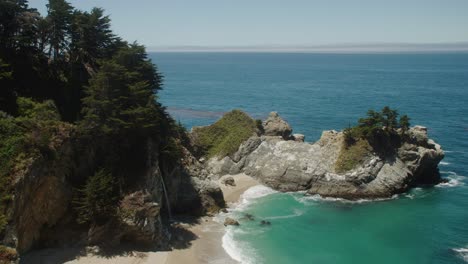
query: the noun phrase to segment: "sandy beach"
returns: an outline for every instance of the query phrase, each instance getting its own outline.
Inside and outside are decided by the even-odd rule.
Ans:
[[[73,264],[145,264],[147,263],[176,264],[185,263],[183,264],[221,263],[225,264],[238,263],[225,252],[222,246],[222,238],[224,234],[224,226],[220,223],[214,221],[213,217],[206,216],[201,218],[194,222],[193,219],[181,220],[173,224],[175,231],[173,235],[172,251],[145,252],[131,251],[124,254],[120,254],[104,256],[93,254],[92,250],[84,253],[78,249],[49,249],[32,252],[23,258],[21,263],[54,264],[62,263]],[[225,199],[229,207],[232,206],[239,201],[241,195],[248,189],[259,184],[256,180],[244,174],[232,175],[235,180],[236,186],[226,186],[221,183],[222,177],[219,181]]]

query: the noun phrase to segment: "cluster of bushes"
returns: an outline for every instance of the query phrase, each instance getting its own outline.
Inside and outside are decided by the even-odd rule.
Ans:
[[[242,143],[254,134],[259,133],[259,129],[261,128],[261,122],[255,121],[245,113],[239,110],[234,110],[228,113],[227,113],[219,120],[210,126],[202,127],[197,127],[193,129],[194,144],[197,149],[196,153],[200,156],[215,157],[213,156],[224,157],[230,155],[236,152]]]
[[[349,171],[359,164],[361,164],[372,151],[383,156],[394,151],[395,147],[397,147],[405,137],[406,132],[410,126],[410,118],[406,115],[399,116],[398,111],[386,106],[379,112],[369,110],[366,117],[359,119],[356,126],[344,129],[344,145],[339,155],[335,165],[335,169],[338,173]]]
[[[45,101],[41,103],[35,102],[29,98],[18,97],[17,101],[18,109],[18,115],[14,117],[0,111],[0,211],[0,232],[4,227],[7,220],[4,214],[5,206],[10,202],[11,196],[11,184],[12,178],[16,173],[21,172],[30,160],[40,157],[53,158],[54,151],[50,145],[50,141],[54,137],[57,127],[64,124],[58,120],[60,120],[59,114],[52,101]]]
[[[366,139],[372,142],[375,139],[380,136],[390,136],[396,133],[398,128],[400,131],[400,135],[402,135],[409,129],[410,123],[409,124],[410,119],[407,115],[403,115],[398,119],[399,115],[398,111],[387,106],[386,106],[379,112],[372,110],[367,111],[367,117],[358,119],[358,126],[346,128],[344,131],[345,138],[345,142],[349,145],[353,144],[356,140],[361,139]]]

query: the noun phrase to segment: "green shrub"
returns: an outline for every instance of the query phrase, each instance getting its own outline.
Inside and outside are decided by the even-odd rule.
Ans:
[[[371,153],[372,149],[367,140],[363,139],[359,139],[353,144],[348,146],[345,143],[342,147],[336,162],[335,165],[335,172],[342,173],[351,170],[363,162],[366,157]]]
[[[396,134],[396,129],[401,129],[403,135],[409,128],[410,124],[409,122],[410,118],[406,115],[402,115],[398,122],[397,119],[399,115],[398,111],[387,106],[385,106],[379,113],[373,110],[369,110],[366,117],[358,119],[358,126],[350,127],[344,130],[346,144],[349,146],[359,139],[366,139],[371,142],[388,139]]]
[[[112,174],[104,169],[100,169],[93,176],[89,177],[84,186],[80,190],[79,188],[77,196],[73,201],[75,209],[78,215],[77,219],[79,223],[98,222],[103,221],[108,219],[116,214],[120,198],[119,191],[117,187],[116,181]]]
[[[19,97],[17,100],[19,116],[14,117],[4,114],[0,114],[0,232],[3,228],[8,220],[4,214],[7,206],[11,199],[12,177],[27,166],[29,161],[42,155],[49,157],[52,152],[49,146],[51,141],[57,132],[57,128],[61,125],[60,121],[60,117],[56,108],[52,101],[47,101],[40,103],[34,101],[28,98]]]
[[[52,120],[58,121],[60,120],[60,116],[57,109],[55,105],[52,100],[47,100],[41,103],[36,102],[29,98],[19,97],[17,100],[18,108],[18,112],[21,117],[35,120],[48,121],[54,121]]]
[[[230,155],[236,152],[242,143],[258,131],[257,126],[257,122],[245,113],[239,110],[234,110],[225,114],[222,118],[212,125],[204,127],[197,127],[193,129],[194,143],[200,150],[202,156],[212,157],[216,156],[223,157]]]
[[[10,117],[2,117],[0,120],[0,232],[3,230],[7,222],[7,218],[4,214],[6,209],[6,205],[10,199],[11,185],[11,171],[15,164],[15,159],[20,153],[24,152],[25,140],[26,139],[25,134],[14,118]]]

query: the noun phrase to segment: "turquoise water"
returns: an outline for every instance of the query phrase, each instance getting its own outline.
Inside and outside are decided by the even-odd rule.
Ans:
[[[389,105],[412,117],[412,124],[420,124],[428,127],[430,136],[443,146],[447,154],[440,167],[443,176],[450,179],[450,183],[432,188],[418,189],[386,201],[361,201],[357,203],[313,197],[305,197],[301,194],[277,193],[263,189],[251,189],[243,201],[231,214],[240,216],[247,211],[257,217],[255,222],[242,221],[240,228],[230,228],[222,242],[232,256],[246,263],[467,263],[468,257],[468,169],[468,54],[300,54],[244,53],[155,53],[150,55],[165,77],[165,88],[160,94],[160,99],[173,115],[186,126],[206,125],[216,120],[221,114],[234,108],[242,108],[253,116],[263,118],[271,111],[278,111],[293,127],[295,132],[305,134],[307,141],[316,141],[323,130],[344,128],[371,109]],[[258,224],[260,220],[269,220],[272,226],[263,227]]]

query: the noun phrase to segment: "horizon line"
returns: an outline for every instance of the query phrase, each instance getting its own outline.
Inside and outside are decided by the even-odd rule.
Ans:
[[[149,52],[280,52],[303,53],[388,53],[411,52],[419,53],[432,52],[468,52],[468,42],[447,42],[445,43],[351,43],[331,44],[309,45],[255,45],[221,46],[191,45],[158,46],[154,45],[146,47]]]

